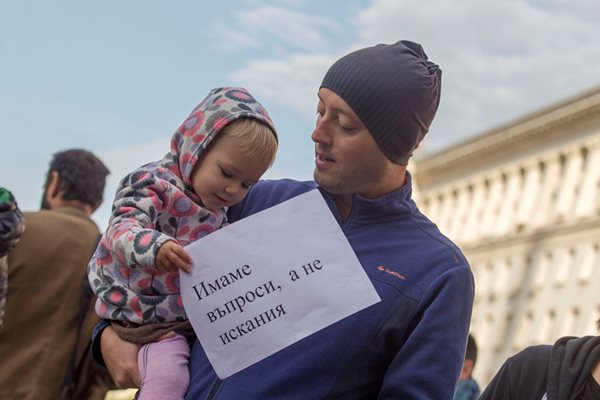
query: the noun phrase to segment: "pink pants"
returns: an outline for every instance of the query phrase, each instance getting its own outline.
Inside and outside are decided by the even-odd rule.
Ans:
[[[189,382],[189,373],[188,364],[190,349],[186,338],[176,333],[175,336],[146,344],[141,347],[138,354],[138,365],[142,384],[138,395],[138,400],[182,400],[187,390]]]

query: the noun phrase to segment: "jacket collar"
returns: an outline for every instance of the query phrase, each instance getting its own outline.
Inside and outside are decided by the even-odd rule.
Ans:
[[[370,224],[383,222],[405,217],[415,212],[417,208],[412,198],[412,178],[409,172],[406,170],[406,183],[397,190],[375,199],[369,199],[357,194],[353,194],[353,204],[347,220],[343,225],[358,224]],[[321,188],[318,188],[321,192],[338,222],[342,220],[331,195]]]

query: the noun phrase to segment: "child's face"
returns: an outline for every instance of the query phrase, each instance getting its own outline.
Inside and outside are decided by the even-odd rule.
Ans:
[[[241,201],[245,196],[251,186],[257,182],[269,166],[269,162],[249,155],[240,146],[237,139],[226,134],[222,134],[216,138],[214,143],[202,154],[192,173],[192,185],[195,192],[199,197],[204,207],[210,210],[231,206]]]

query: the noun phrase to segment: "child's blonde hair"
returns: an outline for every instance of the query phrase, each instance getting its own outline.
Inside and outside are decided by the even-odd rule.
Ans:
[[[269,161],[269,168],[274,163],[278,146],[278,141],[275,132],[266,124],[255,118],[239,118],[225,125],[221,134],[225,134],[238,139],[240,144],[244,150],[254,157]]]

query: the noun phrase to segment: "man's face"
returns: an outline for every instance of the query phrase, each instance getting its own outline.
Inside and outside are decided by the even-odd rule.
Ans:
[[[375,198],[394,190],[389,185],[390,168],[392,164],[381,151],[367,128],[344,100],[329,89],[321,88],[318,95],[317,118],[316,126],[311,137],[315,144],[315,151],[316,155],[314,175],[315,181],[330,193],[338,195],[346,195],[357,193],[369,198]]]

